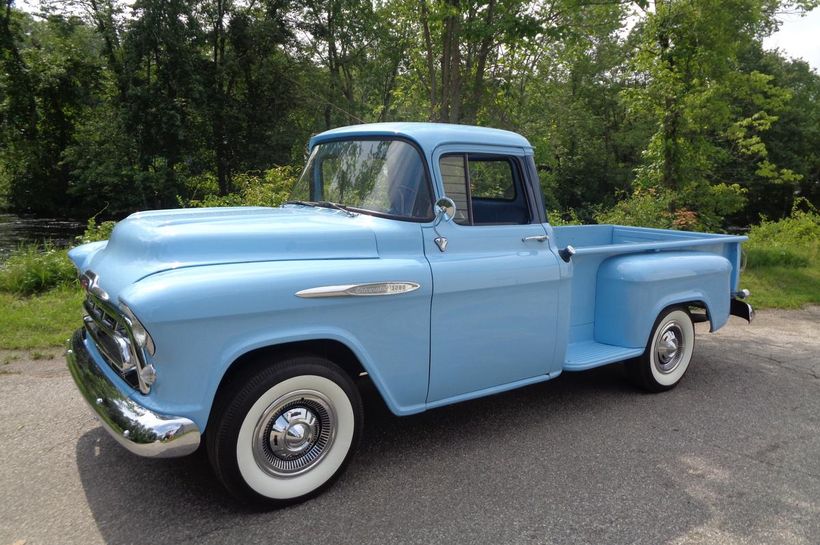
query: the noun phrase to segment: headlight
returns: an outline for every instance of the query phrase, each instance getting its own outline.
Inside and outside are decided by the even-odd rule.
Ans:
[[[155,351],[155,347],[154,342],[150,335],[143,325],[129,307],[124,303],[120,303],[119,307],[130,324],[132,334],[135,342],[142,348],[147,351],[150,355],[154,355]]]

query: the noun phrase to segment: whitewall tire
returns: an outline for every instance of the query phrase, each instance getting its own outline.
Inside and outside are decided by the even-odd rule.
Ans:
[[[274,506],[301,501],[314,495],[330,484],[343,470],[357,445],[362,425],[362,406],[358,391],[349,376],[332,362],[316,356],[304,355],[285,359],[271,366],[257,365],[248,372],[238,374],[221,390],[206,432],[209,457],[216,474],[228,490],[240,499],[269,506]]]
[[[684,308],[676,307],[664,310],[654,324],[652,332],[643,355],[627,363],[627,370],[633,381],[648,391],[657,392],[668,390],[676,386],[683,377],[689,367],[694,349],[695,339],[694,325],[690,315]]]

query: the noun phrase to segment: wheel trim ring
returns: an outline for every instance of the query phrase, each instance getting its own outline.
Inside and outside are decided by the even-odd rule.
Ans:
[[[287,393],[274,400],[263,412],[257,421],[252,436],[252,449],[253,457],[258,467],[269,475],[281,478],[288,478],[304,474],[317,466],[332,448],[336,437],[337,419],[333,405],[327,396],[315,390],[304,389]],[[319,433],[315,433],[310,447],[301,449],[294,449],[293,455],[289,457],[281,456],[282,448],[274,449],[269,442],[275,434],[272,429],[284,414],[295,409],[305,409],[319,419]]]
[[[686,347],[682,326],[675,320],[668,322],[659,332],[653,348],[654,354],[654,365],[658,372],[666,375],[674,372],[684,358]]]

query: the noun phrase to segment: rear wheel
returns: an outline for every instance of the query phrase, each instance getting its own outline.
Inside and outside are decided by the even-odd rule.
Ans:
[[[655,323],[645,351],[642,356],[627,362],[627,370],[630,377],[637,385],[651,392],[658,392],[668,390],[676,386],[683,377],[689,366],[694,348],[695,334],[693,322],[689,313],[684,308],[676,307],[663,311]]]
[[[306,355],[287,358],[270,367],[259,367],[257,371],[238,375],[221,391],[208,426],[207,445],[209,459],[219,479],[232,494],[242,500],[271,507],[301,501],[319,493],[341,474],[357,445],[362,427],[363,415],[359,393],[349,377],[333,363],[323,358]]]

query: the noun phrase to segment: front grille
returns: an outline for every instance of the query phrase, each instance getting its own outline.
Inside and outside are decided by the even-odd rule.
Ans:
[[[133,388],[139,388],[139,381],[137,376],[138,356],[132,345],[128,322],[122,314],[111,304],[89,291],[84,304],[87,315],[84,319],[85,328],[92,338],[98,350],[109,365]]]

